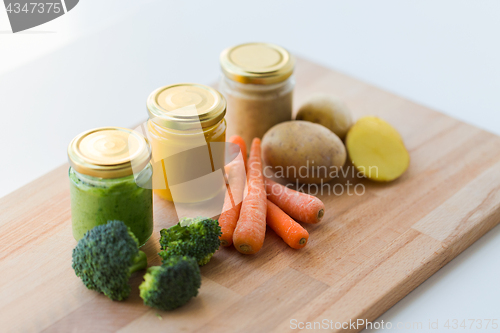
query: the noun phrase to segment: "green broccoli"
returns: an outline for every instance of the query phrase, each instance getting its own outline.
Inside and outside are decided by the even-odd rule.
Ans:
[[[220,241],[221,229],[217,221],[209,218],[198,217],[196,218],[182,218],[179,223],[167,229],[160,230],[160,244],[162,251],[158,254],[165,260],[172,255],[190,256],[196,259],[200,266],[204,265],[209,262],[211,258],[220,245]]]
[[[139,242],[135,236],[123,222],[119,221],[110,221],[106,224],[97,226],[87,232],[79,241],[73,252],[73,261],[72,266],[77,276],[81,278],[85,286],[89,289],[104,293],[108,297],[113,300],[121,300],[125,299],[129,296],[131,289],[128,283],[131,273],[138,270],[145,269],[147,265],[147,259],[146,254],[138,249]]]
[[[191,298],[197,296],[201,283],[201,275],[199,267],[195,259],[187,256],[171,256],[163,262],[162,266],[156,266],[150,267],[144,277],[144,282],[139,286],[140,292],[140,297],[144,300],[144,304],[162,310],[172,310],[181,306],[188,302]]]

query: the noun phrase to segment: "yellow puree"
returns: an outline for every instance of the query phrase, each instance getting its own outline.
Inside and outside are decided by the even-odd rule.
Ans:
[[[166,157],[198,147],[205,146],[211,142],[225,142],[226,136],[226,123],[224,119],[215,125],[203,129],[189,130],[175,130],[162,127],[148,119],[148,129],[150,136],[150,143],[152,148],[153,162],[153,186],[154,192],[162,198],[173,202],[172,194],[168,184],[168,180],[163,171],[173,168],[177,172],[181,172],[189,168],[192,161],[188,162],[178,158],[172,159],[163,159]],[[206,189],[207,186],[199,186],[196,191],[186,189],[176,193],[176,202],[198,202],[210,199],[217,195],[224,186],[224,184],[217,184]],[[213,161],[214,165],[224,165],[224,154],[212,154],[212,158],[218,159]],[[201,157],[197,157],[197,161],[207,167],[208,172],[212,172],[211,162]]]

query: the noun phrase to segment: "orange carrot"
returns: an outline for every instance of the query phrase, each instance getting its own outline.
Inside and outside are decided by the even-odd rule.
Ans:
[[[295,220],[306,223],[314,224],[319,222],[325,214],[325,207],[322,201],[314,196],[299,192],[277,183],[269,179],[266,179],[266,190],[269,200],[281,208],[286,213]]]
[[[268,200],[267,205],[267,219],[266,217],[267,225],[270,227],[291,247],[295,249],[299,249],[304,247],[307,243],[309,235],[307,231],[299,224],[293,220],[293,219],[277,206]]]
[[[233,234],[239,217],[242,204],[246,178],[245,165],[246,164],[242,158],[237,158],[225,167],[229,183],[228,190],[225,196],[222,212],[218,220],[221,228],[222,234],[220,238],[222,246],[230,246],[233,241]],[[237,136],[233,136],[228,141],[240,145],[240,149],[246,161],[246,148],[245,143],[241,137]]]
[[[263,244],[265,236],[266,226],[267,201],[266,197],[265,184],[262,171],[261,150],[261,139],[255,138],[252,143],[248,164],[247,185],[248,189],[247,194],[243,201],[239,219],[233,235],[233,243],[238,251],[245,254],[253,254],[259,251]]]
[[[231,136],[228,142],[230,142],[238,145],[244,161],[246,171],[247,165],[247,148],[245,142],[242,137],[241,137],[237,135],[233,135],[235,136]]]

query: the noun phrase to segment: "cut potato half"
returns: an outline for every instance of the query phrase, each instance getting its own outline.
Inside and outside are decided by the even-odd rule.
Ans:
[[[346,138],[346,145],[351,161],[358,171],[368,178],[377,181],[391,181],[396,179],[402,175],[407,169],[409,165],[410,159],[409,153],[405,147],[401,136],[394,127],[385,121],[379,118],[371,116],[360,118],[349,131]]]

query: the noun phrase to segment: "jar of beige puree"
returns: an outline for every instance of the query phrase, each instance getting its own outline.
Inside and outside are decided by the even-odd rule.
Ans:
[[[262,138],[268,129],[279,123],[291,120],[292,116],[292,100],[295,83],[293,73],[295,61],[288,51],[279,46],[266,43],[247,43],[228,48],[221,53],[220,61],[223,74],[219,86],[220,91],[227,98],[227,112],[226,116],[228,136],[240,135],[249,147],[254,137]]]

